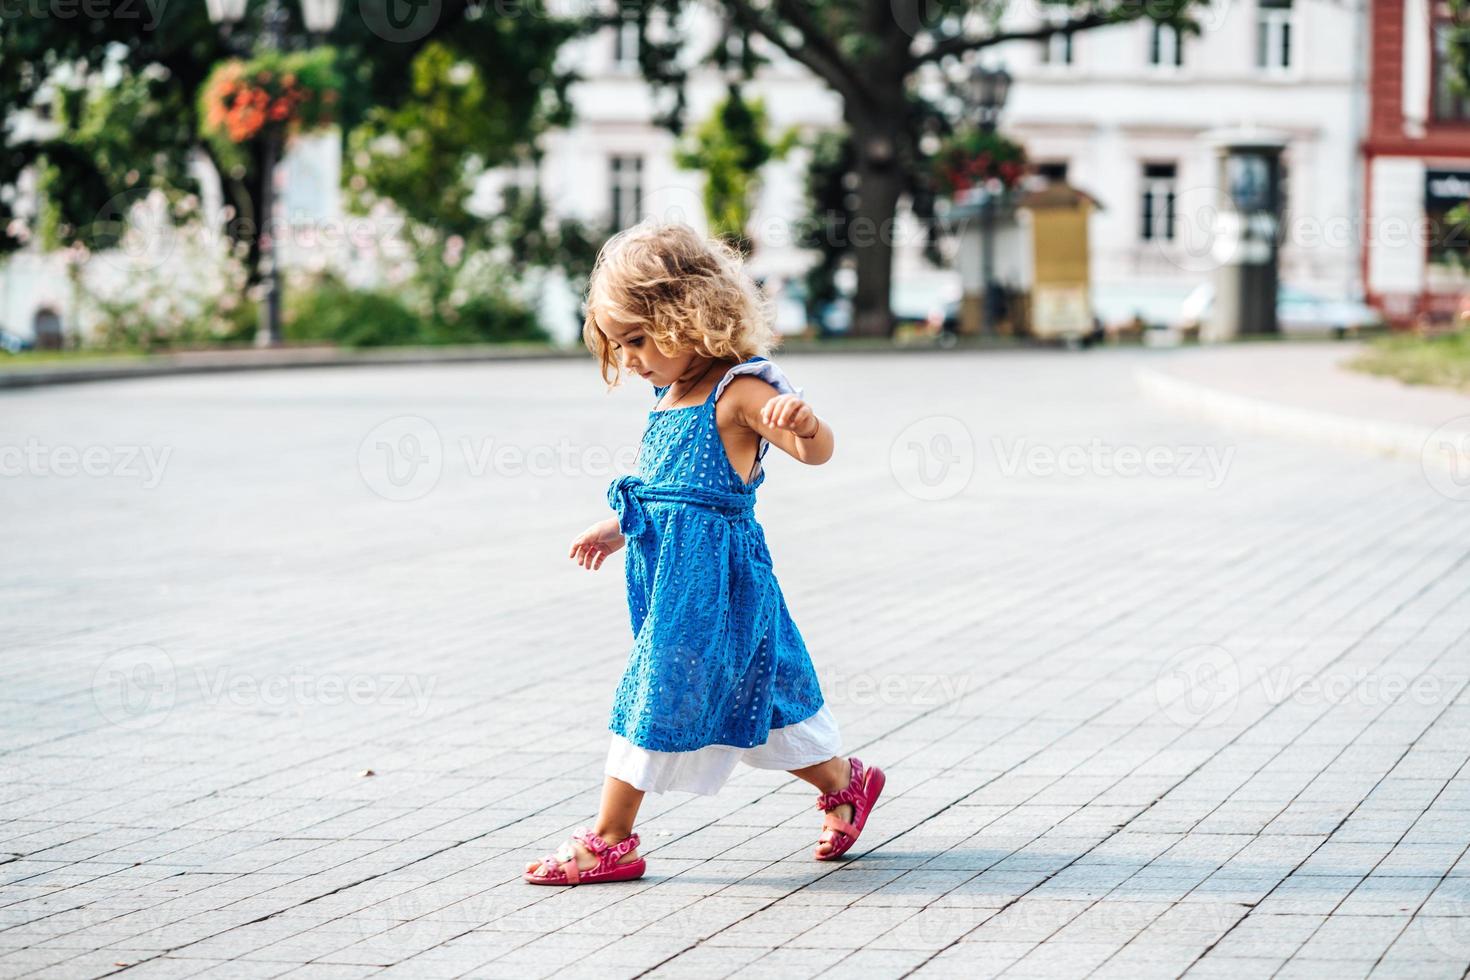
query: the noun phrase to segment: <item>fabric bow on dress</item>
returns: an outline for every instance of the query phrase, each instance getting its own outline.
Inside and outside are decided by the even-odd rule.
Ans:
[[[608,502],[618,516],[620,532],[626,537],[634,538],[643,534],[650,526],[644,502],[649,500],[679,502],[707,508],[731,517],[738,517],[753,511],[755,499],[753,494],[728,493],[683,483],[649,483],[634,475],[624,475],[613,481],[607,491]]]

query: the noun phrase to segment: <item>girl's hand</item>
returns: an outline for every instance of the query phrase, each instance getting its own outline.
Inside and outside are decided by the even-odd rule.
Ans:
[[[771,427],[790,431],[802,438],[809,438],[815,435],[819,425],[816,417],[809,404],[794,394],[782,394],[767,401],[761,410],[761,421]]]
[[[621,532],[616,518],[611,518],[592,525],[575,538],[571,545],[569,557],[587,570],[595,570],[599,568],[606,557],[624,546],[625,539]]]

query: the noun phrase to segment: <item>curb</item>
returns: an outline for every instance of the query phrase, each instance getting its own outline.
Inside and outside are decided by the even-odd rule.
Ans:
[[[1136,368],[1133,376],[1144,393],[1158,402],[1229,427],[1236,427],[1385,456],[1418,460],[1426,468],[1437,463],[1449,468],[1470,468],[1470,439],[1464,440],[1458,453],[1430,452],[1430,441],[1440,429],[1404,423],[1392,423],[1289,405],[1231,393],[1179,378],[1153,368]]]
[[[122,379],[210,373],[306,368],[463,363],[506,360],[542,360],[587,356],[579,349],[521,348],[509,347],[493,349],[450,347],[429,352],[418,348],[387,348],[375,350],[345,351],[333,348],[186,352],[128,360],[100,360],[90,362],[0,371],[0,390]]]
[[[77,364],[58,364],[0,371],[0,391],[72,383],[208,373],[306,368],[478,363],[507,360],[548,360],[590,357],[584,348],[527,347],[478,345],[461,347],[416,347],[349,350],[327,347],[308,347],[259,350],[195,351],[127,359],[99,359]],[[824,342],[798,341],[778,346],[773,354],[792,356],[812,353],[877,354],[943,353],[965,349],[998,351],[1030,349],[1026,344],[964,341],[948,349],[936,343],[898,343],[878,338]]]

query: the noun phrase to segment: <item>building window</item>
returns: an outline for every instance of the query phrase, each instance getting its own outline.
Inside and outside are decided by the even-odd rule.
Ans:
[[[1141,191],[1141,213],[1140,236],[1144,241],[1172,241],[1175,236],[1175,212],[1177,168],[1174,163],[1146,163],[1143,167],[1143,175]]]
[[[1054,65],[1071,65],[1073,61],[1073,34],[1058,32],[1050,35],[1041,41],[1041,60],[1043,64]]]
[[[1151,28],[1149,55],[1149,65],[1163,67],[1169,66],[1180,67],[1183,63],[1183,35],[1179,29],[1170,25],[1154,23]]]
[[[1068,171],[1068,161],[1042,161],[1035,164],[1035,175],[1047,184],[1058,183],[1065,183]]]
[[[623,71],[632,71],[638,69],[639,43],[639,28],[636,18],[625,13],[620,22],[612,27],[613,54],[612,59],[614,68]]]
[[[635,223],[641,218],[642,206],[642,184],[643,162],[642,157],[614,155],[609,159],[610,187],[610,212],[612,227],[618,231]]]
[[[1270,71],[1282,71],[1291,67],[1292,49],[1292,0],[1258,0],[1256,31],[1256,63],[1258,68]]]
[[[1431,275],[1439,282],[1463,281],[1470,262],[1470,231],[1460,219],[1462,205],[1470,196],[1470,170],[1428,169],[1425,176],[1424,210],[1427,230],[1427,259]]]
[[[1470,100],[1454,88],[1455,70],[1450,48],[1456,31],[1462,29],[1457,27],[1449,4],[1442,1],[1434,4],[1433,26],[1432,81],[1433,88],[1431,108],[1433,119],[1450,122],[1470,121]]]

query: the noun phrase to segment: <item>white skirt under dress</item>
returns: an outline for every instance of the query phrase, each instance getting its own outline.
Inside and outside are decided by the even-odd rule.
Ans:
[[[693,751],[677,752],[650,751],[635,745],[619,734],[613,733],[604,774],[626,782],[638,789],[656,793],[678,791],[706,795],[717,794],[741,761],[754,768],[786,771],[814,765],[840,755],[841,739],[836,721],[825,703],[813,716],[799,723],[770,730],[766,743],[749,748],[713,744]]]

